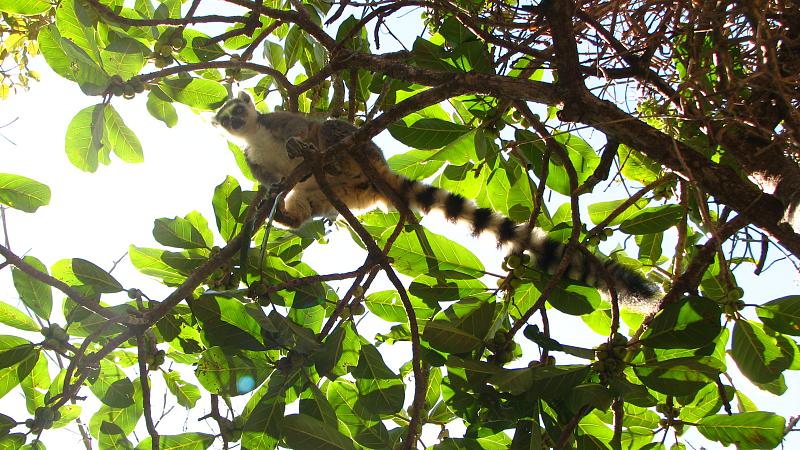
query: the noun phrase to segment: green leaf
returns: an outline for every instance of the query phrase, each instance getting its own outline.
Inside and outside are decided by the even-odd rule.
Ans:
[[[394,265],[397,270],[406,275],[415,276],[423,274],[433,274],[445,272],[459,278],[472,277],[479,277],[483,275],[484,267],[480,260],[466,248],[440,235],[431,232],[418,225],[407,225],[391,247],[388,256],[394,259]],[[375,212],[362,216],[362,221],[366,229],[376,238],[379,246],[383,246],[392,234],[399,218],[397,213],[386,214]]]
[[[105,404],[111,407],[118,408],[125,408],[134,404],[133,394],[134,387],[132,382],[116,364],[104,358],[100,363],[100,372],[97,378],[92,384],[90,388],[97,398]]]
[[[296,64],[299,59],[300,54],[305,43],[305,38],[300,27],[296,25],[292,25],[284,41],[284,48],[285,70],[289,70]]]
[[[39,351],[29,351],[24,352],[24,357],[15,363],[7,367],[0,369],[0,399],[18,385],[32,372],[38,360],[39,355]],[[15,353],[13,349],[31,345],[30,341],[14,336],[4,335],[0,335],[0,351],[4,354],[9,351],[12,351],[4,356],[8,359],[12,358]]]
[[[154,223],[153,235],[157,242],[167,246],[190,249],[193,248],[210,248],[213,242],[207,242],[199,230],[188,219],[177,217],[172,219],[164,218],[156,219]]]
[[[246,421],[243,427],[242,438],[242,444],[243,448],[260,449],[271,449],[276,447],[279,435],[279,428],[284,418],[285,410],[285,389],[297,375],[297,371],[292,371],[287,375],[278,372],[274,372],[268,383],[256,392],[248,403],[244,414]]]
[[[25,15],[35,15],[43,13],[49,10],[52,5],[49,1],[41,0],[0,0],[0,11],[14,14]]]
[[[90,294],[113,293],[122,291],[123,287],[117,280],[104,270],[89,261],[78,258],[60,260],[53,265],[52,269],[54,277],[73,287],[80,287],[85,286]]]
[[[785,346],[781,346],[780,338],[787,339],[780,335],[770,337],[760,324],[744,320],[737,320],[734,326],[731,350],[731,356],[743,374],[749,379],[757,383],[768,383],[778,379],[782,372],[790,367],[794,354],[787,354]]]
[[[124,80],[128,80],[139,73],[146,63],[146,57],[150,52],[148,48],[140,42],[127,36],[109,32],[108,37],[110,41],[106,47],[100,50],[100,55],[105,72],[111,75],[118,75]]]
[[[32,277],[16,267],[12,269],[12,276],[15,287],[23,303],[41,318],[47,320],[50,316],[52,308],[52,291],[49,285]],[[46,266],[33,256],[25,256],[22,260],[44,274],[48,274]]]
[[[164,450],[204,450],[209,448],[215,442],[215,436],[208,434],[191,432],[177,435],[159,435],[159,449]],[[137,450],[148,450],[152,449],[152,438],[147,435],[136,447]]]
[[[50,68],[59,75],[71,81],[75,81],[75,75],[73,71],[73,63],[67,56],[61,44],[61,37],[55,24],[50,24],[40,29],[38,36],[38,40],[41,52]],[[15,0],[0,0],[1,1],[17,1]]]
[[[408,317],[397,290],[387,290],[373,293],[366,297],[365,304],[370,311],[379,317],[389,322],[408,323]],[[409,296],[414,311],[418,322],[422,322],[433,316],[435,310],[429,307],[418,298],[414,296]]]
[[[40,327],[27,315],[16,308],[4,302],[0,301],[0,323],[25,331],[32,331],[36,332],[40,330]]]
[[[241,395],[248,393],[263,382],[266,377],[266,371],[265,355],[254,352],[246,354],[242,351],[236,352],[220,347],[212,347],[204,351],[195,371],[196,376],[201,385],[210,393],[229,397]]]
[[[175,107],[169,102],[165,101],[160,98],[153,91],[149,92],[146,106],[149,113],[155,118],[163,122],[169,128],[174,127],[178,121],[177,113]]]
[[[588,205],[589,216],[592,223],[596,225],[604,220],[615,210],[629,199],[620,199],[611,201],[599,202]],[[608,226],[613,226],[617,225],[638,212],[649,203],[649,199],[642,199],[629,206],[616,216],[609,222]]]
[[[32,343],[26,343],[18,346],[5,349],[0,349],[0,370],[11,367],[30,357],[35,354],[36,354],[38,360],[38,351]]]
[[[634,366],[634,370],[644,385],[651,389],[668,395],[681,396],[695,394],[706,385],[714,382],[719,374],[725,369],[723,363],[711,357],[686,357]]]
[[[434,349],[448,353],[465,353],[473,350],[481,345],[493,322],[497,304],[472,298],[467,298],[457,302],[446,310],[438,313],[425,327],[423,337]]]
[[[159,85],[162,91],[170,98],[185,105],[202,110],[214,110],[223,104],[227,97],[227,91],[223,85],[215,81],[201,78],[172,78],[163,80]]]
[[[720,318],[722,313],[721,309],[717,303],[704,297],[688,296],[668,305],[656,315],[639,341],[650,347],[667,349],[678,348],[699,348],[711,342],[719,335],[721,328]]]
[[[796,336],[800,336],[800,296],[793,295],[775,299],[757,307],[757,313],[762,322],[773,330],[786,334]]]
[[[102,125],[103,105],[94,105],[83,109],[77,113],[68,125],[65,142],[66,153],[71,163],[81,170],[94,173],[97,169],[100,158],[100,152],[103,146],[102,137]]]
[[[678,223],[683,213],[683,208],[679,205],[672,204],[656,207],[651,207],[643,210],[628,218],[620,224],[620,230],[628,234],[649,234],[656,233],[667,230]]]
[[[655,265],[661,257],[662,253],[663,232],[658,233],[641,235],[636,236],[636,240],[639,247],[638,259],[642,261],[646,264],[648,263]]]
[[[76,0],[62,0],[56,10],[56,24],[60,33],[62,38],[67,39],[73,43],[81,50],[85,52],[93,61],[96,64],[100,63],[99,50],[96,40],[95,29],[98,19],[98,13],[87,4]]]
[[[163,280],[166,285],[176,285],[182,283],[191,272],[200,265],[207,260],[208,256],[191,250],[180,252],[171,252],[159,249],[143,248],[134,246],[130,246],[128,252],[131,262],[140,272]]]
[[[228,176],[222,183],[215,188],[212,203],[218,230],[226,242],[233,238],[240,229],[239,224],[243,208],[242,190],[238,182],[235,178]]]
[[[721,443],[726,446],[733,444],[740,450],[774,448],[780,444],[784,436],[785,418],[772,413],[761,411],[747,412],[730,415],[716,415],[703,418],[697,425],[697,430],[707,438]]]
[[[178,59],[188,63],[196,63],[218,59],[226,54],[220,45],[216,43],[209,45],[209,35],[188,27],[183,29],[183,37],[187,42],[186,46],[179,52]],[[177,16],[180,17],[180,2],[175,2],[176,13],[173,17]]]
[[[60,41],[61,48],[71,62],[70,67],[73,72],[73,78],[78,84],[82,92],[87,95],[102,95],[106,90],[110,81],[110,77],[86,51],[68,39],[62,38]]]
[[[0,173],[0,203],[15,209],[31,213],[35,212],[40,207],[49,204],[51,193],[50,188],[46,185],[32,179],[18,175],[4,173]]]
[[[398,412],[402,409],[405,392],[405,386],[400,376],[391,371],[385,363],[382,356],[373,345],[362,345],[358,364],[351,373],[356,380],[356,386],[359,392],[358,405],[376,416],[374,417],[387,417]]]
[[[296,449],[335,450],[355,450],[355,447],[350,439],[341,434],[336,428],[325,423],[313,417],[303,414],[294,414],[285,417],[281,422],[281,431],[289,446]]]
[[[130,382],[133,386],[133,392],[132,397],[135,401],[130,406],[123,408],[117,408],[104,404],[100,408],[91,418],[89,422],[89,430],[91,435],[100,440],[110,440],[114,441],[119,438],[123,438],[132,432],[141,417],[143,413],[141,389],[139,379]]]
[[[189,409],[193,408],[201,396],[200,391],[196,386],[181,379],[179,371],[162,371],[162,374],[168,389],[176,398],[179,405]]]
[[[357,334],[353,329],[352,322],[346,321],[330,333],[323,343],[322,349],[314,354],[315,367],[318,373],[332,379],[342,376],[350,372],[351,368],[358,364],[361,344]]]
[[[266,41],[263,52],[265,57],[270,64],[271,67],[280,72],[285,73],[287,69],[284,49],[277,43]]]
[[[122,118],[113,107],[110,103],[103,108],[104,112],[102,141],[103,145],[107,147],[106,151],[111,150],[122,160],[129,163],[138,163],[144,160],[141,144],[135,134],[125,124]]]
[[[434,118],[423,118],[415,122],[409,126],[402,121],[397,122],[389,126],[388,129],[392,136],[403,144],[416,149],[429,150],[441,148],[453,141],[462,135],[470,131],[470,127],[449,122]]]
[[[663,170],[662,166],[659,162],[652,160],[641,153],[622,144],[618,150],[619,159],[621,164],[621,172],[626,178],[637,181],[643,185],[646,185],[656,180]]]
[[[395,172],[414,180],[419,180],[427,178],[434,174],[444,165],[444,161],[434,160],[431,158],[435,155],[432,152],[424,150],[415,150],[413,149],[407,152],[391,156],[388,160],[389,167]]]
[[[239,300],[220,296],[203,295],[197,300],[189,303],[193,314],[201,323],[204,336],[211,345],[250,350],[264,350],[259,325],[249,313],[249,311]]]

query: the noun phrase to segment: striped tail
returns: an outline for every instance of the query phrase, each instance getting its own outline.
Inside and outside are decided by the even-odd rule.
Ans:
[[[400,176],[395,174],[399,194],[406,200],[408,205],[425,213],[433,209],[442,211],[449,221],[462,221],[468,223],[476,236],[488,232],[494,233],[499,246],[507,246],[511,253],[528,251],[534,268],[552,275],[556,272],[566,248],[563,243],[550,239],[542,229],[534,227],[529,231],[528,224],[519,224],[512,220],[487,208],[480,208],[472,201],[442,189]],[[637,301],[644,301],[656,297],[659,291],[658,287],[648,281],[638,272],[609,259],[602,262],[591,260],[578,251],[574,251],[566,273],[567,277],[573,280],[608,292],[607,284],[599,271],[601,263],[613,282],[621,298],[632,298]]]

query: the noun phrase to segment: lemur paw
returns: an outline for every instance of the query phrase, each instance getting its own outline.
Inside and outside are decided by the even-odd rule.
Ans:
[[[336,176],[340,175],[344,172],[343,171],[340,164],[337,162],[332,162],[330,163],[325,165],[324,169],[328,175]]]
[[[268,193],[269,197],[276,197],[280,193],[285,191],[286,189],[285,179],[282,179],[279,181],[271,184],[268,189]]]
[[[286,145],[286,152],[288,157],[292,159],[303,156],[304,152],[310,150],[314,148],[313,146],[295,137],[292,137],[287,140]]]

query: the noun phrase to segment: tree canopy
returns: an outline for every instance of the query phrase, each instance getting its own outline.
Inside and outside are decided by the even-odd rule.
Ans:
[[[0,398],[21,390],[27,410],[0,411],[0,445],[4,448],[39,448],[52,428],[75,427],[89,448],[407,449],[684,448],[697,437],[740,448],[777,448],[798,420],[769,412],[743,394],[729,374],[732,364],[752,385],[780,397],[788,390],[784,372],[800,369],[800,295],[765,298],[737,282],[737,273],[782,270],[795,277],[800,249],[800,116],[800,3],[796,0],[733,2],[662,1],[308,0],[135,0],[0,0],[0,98],[36,85],[28,58],[42,56],[50,68],[98,103],[75,112],[67,130],[65,154],[76,169],[96,173],[109,164],[142,163],[148,153],[115,105],[143,95],[154,126],[174,127],[183,115],[220,108],[233,89],[247,89],[263,112],[283,110],[344,119],[359,129],[323,156],[331,158],[384,132],[409,149],[388,159],[393,171],[459,194],[519,222],[529,222],[569,246],[556,273],[536,271],[525,255],[508,255],[499,274],[486,267],[485,257],[422,225],[400,204],[395,212],[372,211],[357,217],[342,204],[338,223],[367,254],[359,266],[320,274],[302,257],[309,245],[324,245],[326,225],[319,219],[293,231],[274,228],[271,221],[279,194],[256,184],[239,147],[228,146],[242,172],[221,179],[211,198],[214,218],[196,213],[154,220],[155,249],[130,245],[127,262],[170,292],[159,299],[89,260],[68,257],[48,264],[0,244],[0,272],[14,283],[20,303],[0,303],[0,320],[12,334],[0,335]],[[574,252],[610,259],[643,273],[664,292],[647,313],[625,310],[612,288],[610,299],[564,275]],[[0,205],[33,214],[50,203],[50,187],[23,174],[0,173]],[[161,397],[170,405],[204,412],[205,421],[179,433],[157,425]],[[560,327],[553,315],[573,316],[599,337],[600,344],[569,345],[573,325]],[[283,184],[288,188],[310,175],[326,184],[321,162],[309,157]],[[99,406],[89,411],[86,397],[96,398]]]

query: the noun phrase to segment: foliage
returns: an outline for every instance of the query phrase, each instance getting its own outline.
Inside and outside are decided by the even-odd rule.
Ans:
[[[248,89],[261,107],[344,117],[362,126],[354,139],[369,139],[383,130],[412,149],[388,160],[395,171],[463,195],[521,222],[530,221],[575,251],[588,251],[640,270],[665,290],[656,313],[628,316],[626,333],[617,297],[602,300],[597,291],[560,275],[534,271],[529,258],[512,255],[504,261],[505,274],[488,274],[483,261],[468,249],[398,213],[373,212],[344,222],[368,255],[361,267],[345,273],[317,274],[301,260],[304,250],[322,236],[320,222],[292,231],[261,229],[275,199],[228,176],[213,192],[213,219],[196,213],[154,220],[153,236],[163,248],[129,247],[132,266],[171,289],[169,296],[157,301],[88,260],[70,257],[48,266],[31,255],[22,258],[0,245],[0,252],[27,313],[0,302],[0,322],[19,332],[0,337],[0,397],[21,388],[28,410],[0,413],[0,446],[32,449],[51,428],[76,427],[101,448],[207,448],[212,447],[361,449],[416,448],[422,429],[440,428],[433,449],[568,448],[664,448],[668,435],[683,449],[684,433],[694,428],[707,439],[744,448],[775,448],[784,439],[787,419],[754,406],[726,377],[731,360],[751,383],[779,396],[787,390],[783,372],[800,369],[797,343],[800,296],[790,295],[759,304],[746,304],[733,271],[769,267],[768,249],[783,251],[793,264],[800,255],[800,239],[782,219],[792,205],[785,183],[777,182],[774,197],[745,179],[757,173],[792,181],[796,171],[798,85],[780,74],[797,74],[798,15],[777,1],[768,15],[753,4],[722,12],[696,2],[678,2],[666,9],[658,2],[555,2],[417,1],[335,2],[290,0],[232,1],[211,11],[176,0],[61,0],[53,10],[49,1],[1,1],[3,58],[18,62],[16,81],[3,69],[3,90],[28,81],[27,57],[40,51],[50,68],[99,102],[77,112],[67,128],[66,154],[76,168],[93,173],[116,159],[142,163],[146,151],[114,105],[122,97],[146,96],[148,114],[171,128],[179,119],[177,103],[198,111],[212,111],[225,101],[233,84]],[[170,403],[207,410],[215,428],[163,435],[152,417],[155,378],[163,380]],[[50,203],[49,187],[17,174],[0,174],[0,204],[31,213]],[[607,340],[599,346],[566,346],[569,331],[550,324],[551,308],[578,317]],[[402,25],[425,27],[402,51],[379,53],[387,29],[420,10],[422,19]],[[611,200],[595,194],[611,178],[635,194]],[[635,102],[614,102],[614,83],[643,93]],[[358,323],[367,312],[381,323],[373,339]],[[607,257],[598,253],[602,240],[620,244]],[[585,140],[577,121],[605,137]],[[86,395],[101,402],[94,412],[83,408]],[[378,272],[386,274],[391,286],[372,286]],[[386,362],[390,354],[404,362],[398,373]],[[146,438],[130,441],[143,423]],[[295,182],[310,173],[286,174]],[[341,296],[332,283],[348,286]],[[241,164],[242,150],[231,147]]]

